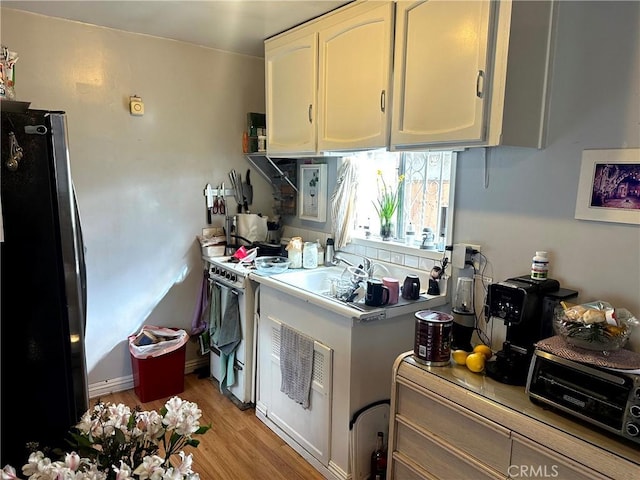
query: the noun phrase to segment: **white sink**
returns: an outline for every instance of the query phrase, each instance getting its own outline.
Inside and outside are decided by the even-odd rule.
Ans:
[[[346,269],[341,266],[334,266],[332,267],[324,267],[312,270],[304,269],[289,270],[283,273],[273,275],[272,278],[287,284],[315,294],[324,295],[330,291],[330,278],[339,278]]]
[[[413,315],[417,310],[432,308],[446,303],[446,295],[432,296],[421,294],[419,300],[407,300],[400,297],[398,303],[392,305],[380,307],[366,306],[362,291],[354,301],[347,301],[337,298],[332,290],[332,279],[340,279],[347,268],[342,265],[329,267],[319,267],[315,269],[291,269],[279,274],[266,275],[252,274],[252,279],[264,285],[334,312],[340,315],[355,319],[359,322],[365,322],[387,318],[393,318],[409,314]],[[385,267],[383,271],[379,272],[380,276],[393,275],[401,280],[409,273],[423,274],[426,280],[428,273],[414,269],[395,268],[390,265]]]

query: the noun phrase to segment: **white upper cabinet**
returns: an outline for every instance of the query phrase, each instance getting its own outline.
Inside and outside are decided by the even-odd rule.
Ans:
[[[315,114],[317,82],[317,32],[297,32],[294,38],[267,44],[265,54],[267,143],[269,153],[312,153],[316,151],[316,127]]]
[[[286,156],[311,155],[330,150],[355,150],[384,147],[388,144],[390,90],[394,3],[389,1],[355,2],[315,20],[265,41],[267,144],[268,154]]]
[[[393,20],[393,3],[387,2],[375,8],[320,31],[319,42],[318,151],[332,151],[377,148],[383,148],[387,145],[388,139],[391,70]]]
[[[487,1],[461,1],[447,2],[430,0],[421,2],[401,2],[397,3],[393,112],[391,144],[398,145],[420,143],[430,144],[445,143],[477,143],[483,139],[484,115],[486,100],[486,82],[491,11],[491,4]]]
[[[397,1],[393,86],[394,90],[391,136],[391,148],[457,148],[479,146],[510,145],[543,148],[545,143],[545,123],[547,112],[547,97],[552,39],[553,2],[491,1]]]
[[[266,81],[267,153],[289,156],[312,155],[327,151],[361,150],[387,147],[391,150],[430,149],[452,149],[504,145],[545,148],[556,1],[469,0],[388,1],[358,1],[265,41]]]

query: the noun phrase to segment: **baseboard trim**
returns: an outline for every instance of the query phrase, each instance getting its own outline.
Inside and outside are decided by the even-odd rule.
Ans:
[[[127,376],[115,378],[96,383],[90,384],[88,388],[88,393],[89,399],[98,398],[113,393],[129,390],[134,388],[134,382],[133,375],[129,375]],[[209,365],[209,360],[207,356],[202,358],[185,362],[185,375],[195,372],[198,369]]]

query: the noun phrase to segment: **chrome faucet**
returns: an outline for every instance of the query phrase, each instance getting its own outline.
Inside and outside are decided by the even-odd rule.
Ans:
[[[367,273],[368,277],[373,278],[374,269],[377,264],[374,264],[368,257],[362,256],[362,260],[363,270]],[[334,255],[334,265],[338,265],[341,262],[349,266],[354,266],[354,264],[342,257],[341,252],[337,251]]]
[[[334,265],[338,265],[342,262],[348,266],[353,266],[353,263],[352,263],[345,259],[341,256],[339,251],[336,251],[333,257],[333,263]]]

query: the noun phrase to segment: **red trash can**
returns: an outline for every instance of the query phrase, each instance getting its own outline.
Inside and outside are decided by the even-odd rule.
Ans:
[[[130,349],[135,392],[142,403],[179,394],[184,391],[185,360],[186,344],[189,337],[185,330],[145,325],[139,334],[129,337],[129,349]]]

